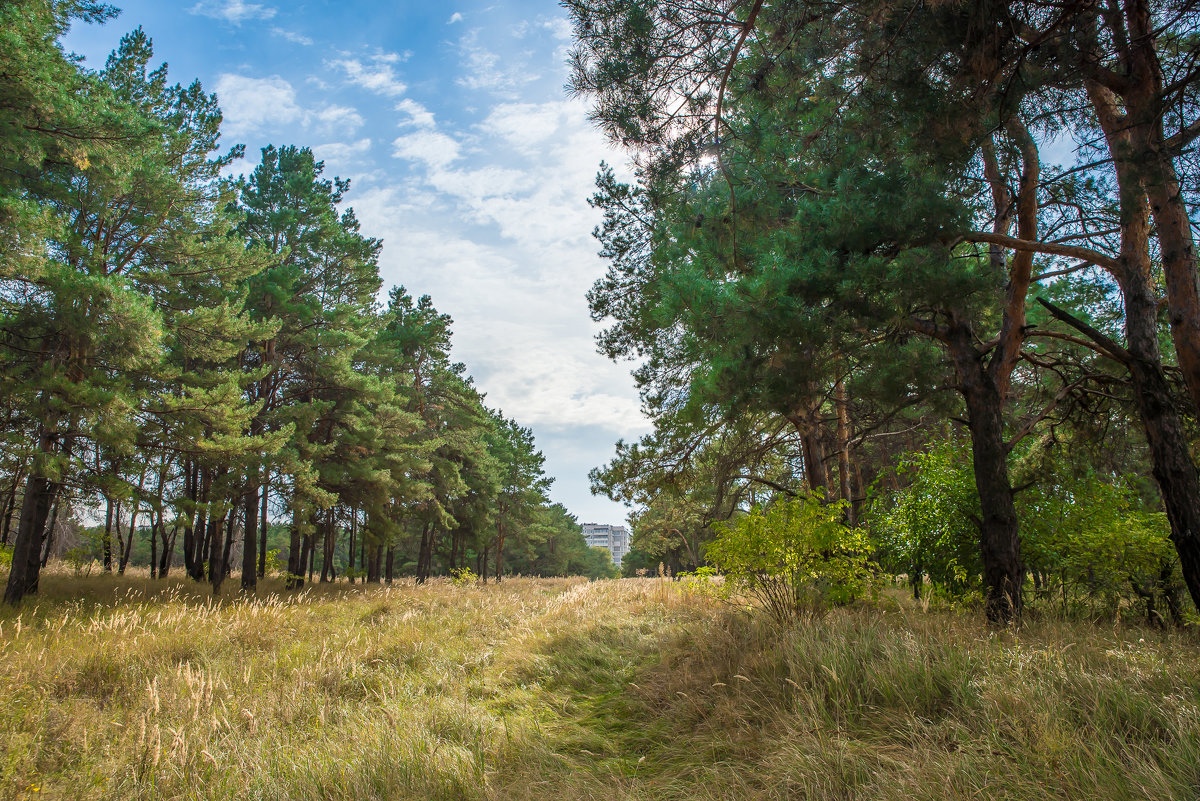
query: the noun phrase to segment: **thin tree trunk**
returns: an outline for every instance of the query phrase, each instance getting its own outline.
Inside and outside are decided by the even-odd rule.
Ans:
[[[503,576],[503,559],[506,536],[506,528],[502,515],[498,522],[498,531],[496,553],[496,564],[495,568],[496,582],[501,583]]]
[[[386,551],[386,565],[385,567],[386,583],[393,584],[394,555],[394,546],[388,545]]]
[[[227,512],[219,517],[210,520],[207,533],[208,547],[208,571],[214,597],[218,594],[224,578],[224,566],[223,559],[224,549],[223,537]]]
[[[352,516],[348,534],[348,543],[346,557],[346,574],[350,584],[355,584],[354,557],[355,553],[357,530],[354,519]]]
[[[259,496],[259,488],[257,484],[258,475],[257,470],[251,475],[249,485],[243,499],[245,523],[244,527],[241,581],[241,592],[248,594],[256,593],[257,577],[256,565],[257,559]]]
[[[287,568],[288,574],[285,584],[286,588],[290,590],[297,589],[304,584],[303,566],[301,560],[302,542],[298,522],[293,514],[293,520],[289,532],[290,536],[289,543],[288,564]]]
[[[264,470],[263,481],[261,492],[261,507],[259,524],[259,546],[258,551],[257,578],[264,578],[266,569],[268,528],[268,504],[270,488],[270,470]]]
[[[114,504],[111,498],[106,497],[106,512],[104,536],[102,546],[102,551],[103,567],[105,572],[112,573],[112,551],[111,542],[113,525],[114,509]]]
[[[238,509],[235,504],[228,513],[226,520],[226,536],[222,551],[221,561],[222,571],[222,579],[227,578],[231,573],[231,562],[232,550],[236,540],[236,528],[238,513]]]
[[[423,527],[417,567],[417,583],[421,584],[426,582],[431,574],[432,541],[433,539],[432,527],[430,523],[426,522]]]
[[[134,539],[136,532],[136,523],[139,515],[140,503],[135,501],[131,515],[130,524],[127,532],[128,536],[123,546],[118,571],[119,575],[124,575],[126,569],[130,560]]]
[[[15,503],[20,484],[24,477],[24,470],[18,470],[14,475],[13,481],[5,503],[3,520],[0,524],[0,545],[8,546],[9,542],[11,523],[15,509]]]
[[[52,510],[46,530],[45,541],[40,560],[40,568],[45,568],[47,564],[54,546],[54,537],[55,529],[61,506],[61,489],[53,500]]]
[[[855,512],[853,504],[854,499],[851,487],[850,442],[851,437],[847,394],[844,381],[839,378],[835,385],[835,402],[837,418],[836,436],[837,440],[840,496],[845,503],[847,521],[852,527],[855,523]]]
[[[333,535],[332,508],[326,512],[322,528],[322,564],[320,578],[320,582],[325,583],[331,581],[335,576],[333,569]]]
[[[314,578],[315,548],[315,531],[310,531],[304,538],[304,549],[302,559],[308,582],[312,583]]]

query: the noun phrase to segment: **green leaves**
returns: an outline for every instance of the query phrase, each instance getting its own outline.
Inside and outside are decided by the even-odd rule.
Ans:
[[[819,494],[758,507],[724,524],[717,524],[717,537],[706,546],[705,556],[724,576],[729,591],[751,595],[782,623],[793,620],[799,615],[821,612],[827,604],[845,604],[862,595],[870,580],[869,543],[865,531],[844,525],[844,503],[825,504]]]

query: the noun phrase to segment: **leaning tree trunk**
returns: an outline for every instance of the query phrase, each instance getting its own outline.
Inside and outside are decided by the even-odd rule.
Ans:
[[[1194,602],[1200,609],[1200,478],[1187,446],[1188,440],[1162,368],[1158,343],[1157,302],[1145,271],[1127,263],[1122,288],[1125,300],[1127,349],[1135,399],[1149,446],[1153,474],[1160,491],[1171,529],[1171,538],[1179,556],[1182,575]]]

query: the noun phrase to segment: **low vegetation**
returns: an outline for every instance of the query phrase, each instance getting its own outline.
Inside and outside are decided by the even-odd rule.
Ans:
[[[1191,634],[1048,619],[1027,620],[1020,630],[987,632],[974,616],[920,607],[900,591],[787,628],[664,578],[609,581],[516,579],[483,587],[435,579],[423,585],[321,585],[288,596],[268,578],[257,601],[213,600],[204,586],[182,579],[149,582],[142,576],[70,578],[50,570],[37,606],[0,612],[0,679],[8,694],[0,719],[4,736],[0,795],[6,798],[380,799],[679,798],[1193,798],[1200,783],[1200,649]]]

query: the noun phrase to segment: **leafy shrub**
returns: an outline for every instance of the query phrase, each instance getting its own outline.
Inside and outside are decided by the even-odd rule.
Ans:
[[[451,580],[454,585],[458,587],[464,587],[473,586],[478,580],[478,576],[468,567],[462,567],[451,570]]]
[[[925,576],[936,588],[954,598],[962,598],[978,588],[982,571],[979,543],[979,529],[974,519],[978,516],[979,502],[969,455],[963,445],[949,442],[922,453],[910,454],[899,464],[898,473],[910,483],[902,489],[877,499],[868,516],[873,537],[879,548],[879,558],[885,568],[896,574],[907,574],[917,594]]]
[[[1147,510],[1128,483],[1090,473],[1075,475],[1050,472],[1042,483],[1019,496],[1023,555],[1038,590],[1045,595],[1056,592],[1065,604],[1068,598],[1113,613],[1135,595],[1152,603],[1159,591],[1170,596],[1177,566],[1175,551],[1169,539],[1169,525],[1164,514]]]
[[[786,622],[800,615],[821,613],[827,605],[848,603],[863,593],[870,575],[868,564],[869,542],[864,530],[848,528],[843,521],[845,503],[824,504],[819,496],[809,496],[757,508],[736,520],[716,526],[717,536],[706,547],[706,558],[725,575],[727,590],[732,593],[742,593],[754,599],[780,622]]]

